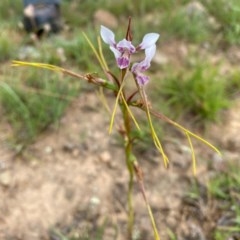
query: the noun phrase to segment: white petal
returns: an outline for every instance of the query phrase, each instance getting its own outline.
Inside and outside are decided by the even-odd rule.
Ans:
[[[145,48],[145,52],[146,58],[145,56],[146,61],[150,64],[150,63],[154,56],[156,52],[156,45],[155,44],[150,47],[146,49]]]
[[[119,51],[115,48],[111,46],[110,45],[110,50],[113,52],[116,59],[120,57],[121,56],[121,52]]]
[[[144,49],[148,48],[156,43],[156,42],[160,36],[160,34],[154,33],[149,33],[144,36],[142,41],[140,45],[139,44],[140,49]]]
[[[115,34],[109,29],[104,26],[101,25],[101,27],[100,34],[104,42],[110,45],[110,46],[114,46],[115,44]]]

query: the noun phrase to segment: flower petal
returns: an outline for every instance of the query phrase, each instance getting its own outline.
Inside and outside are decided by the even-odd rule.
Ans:
[[[120,51],[119,51],[114,47],[110,46],[110,50],[113,52],[116,59],[120,57],[122,55]]]
[[[142,41],[139,46],[140,49],[145,49],[151,47],[153,44],[154,46],[156,42],[160,36],[160,34],[156,33],[149,33],[144,36]]]
[[[101,25],[101,27],[100,34],[104,42],[110,45],[110,46],[114,46],[116,44],[115,39],[115,34],[109,29],[104,26]]]
[[[125,39],[121,40],[121,41],[117,43],[116,47],[120,52],[124,52],[126,48],[128,50],[130,54],[134,53],[135,52],[135,48],[130,41],[128,41]]]
[[[156,52],[156,45],[155,44],[150,47],[145,49],[145,54],[146,58],[145,56],[146,61],[149,63],[150,66],[150,63],[152,60]]]
[[[143,74],[137,74],[136,77],[136,79],[139,85],[142,86],[146,85],[149,81],[149,77]]]
[[[138,71],[138,67],[139,63],[135,63],[132,65],[131,72],[136,73]]]
[[[131,71],[135,73],[138,72],[143,72],[145,71],[150,67],[152,58],[154,57],[156,50],[156,45],[154,45],[146,49],[145,50],[145,59],[139,63],[134,63],[131,69]]]
[[[147,69],[150,65],[145,65],[148,64],[145,60],[145,58],[142,62],[138,63],[134,63],[132,66],[131,70],[133,74],[134,74],[137,81],[139,85],[143,86],[144,85],[149,81],[149,77],[143,74],[142,72],[146,71]]]
[[[128,67],[130,63],[130,62],[129,58],[123,56],[118,58],[117,59],[117,63],[119,68],[122,69],[128,68]]]

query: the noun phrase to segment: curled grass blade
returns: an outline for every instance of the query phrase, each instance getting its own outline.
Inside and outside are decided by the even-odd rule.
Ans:
[[[100,37],[98,35],[98,43],[99,51],[99,55],[102,61],[105,68],[105,70],[109,71],[109,69],[103,54],[102,50],[102,46]]]
[[[160,239],[156,225],[153,215],[150,205],[147,203],[146,202],[147,206],[147,210],[151,221],[154,234],[154,236],[155,240],[160,240]]]
[[[68,70],[54,65],[41,63],[35,62],[27,62],[14,60],[13,62],[12,60],[12,66],[17,67],[27,66],[40,68],[47,69],[53,71],[61,72],[63,73],[71,76],[74,77],[88,81],[87,75],[84,75],[78,74]]]
[[[102,69],[105,71],[107,68],[105,63],[106,62],[102,60],[101,55],[101,53],[100,55],[94,46],[91,41],[85,33],[83,31],[83,35],[84,37],[87,41],[92,50],[96,57],[99,62],[99,65],[100,63]]]
[[[18,61],[14,60],[13,62],[12,60],[12,66],[30,66],[34,67],[43,68],[51,70],[60,72],[64,71],[64,69],[60,67],[54,65],[41,63],[34,62],[30,62]]]
[[[144,89],[139,87],[140,93],[144,103],[145,107],[145,111],[147,115],[148,122],[149,124],[152,137],[153,140],[156,147],[161,154],[163,158],[165,168],[166,166],[167,168],[169,161],[167,155],[165,153],[161,143],[157,135],[152,122],[150,111],[147,101],[147,97],[144,91]]]
[[[150,109],[150,113],[156,117],[163,120],[164,121],[176,127],[182,131],[183,132],[188,134],[196,139],[197,139],[202,142],[206,145],[208,146],[220,155],[221,155],[221,153],[216,147],[206,140],[196,134],[195,134],[189,130],[185,128],[179,124],[170,119],[164,115],[158,112],[151,110]],[[146,111],[146,108],[141,106],[140,107],[140,108],[145,111]],[[138,107],[139,107],[138,105],[132,105]]]
[[[186,135],[188,140],[192,155],[192,162],[193,170],[193,174],[196,175],[196,158],[193,145],[190,137],[188,132],[185,132]]]
[[[175,126],[184,132],[188,134],[188,136],[191,136],[197,139],[205,144],[211,148],[220,155],[221,155],[221,153],[216,147],[206,140],[199,136],[195,134],[189,130],[185,128],[179,124],[178,124],[175,122],[171,120],[171,122],[168,122],[171,124]]]
[[[19,107],[19,111],[21,112],[21,116],[24,118],[25,122],[25,124],[27,124],[31,133],[31,135],[34,135],[34,130],[33,128],[31,119],[29,110],[22,100],[20,98],[16,92],[15,92],[13,88],[6,83],[4,82],[0,82],[0,86],[7,95],[10,96],[12,102],[13,100]]]
[[[133,164],[134,164],[134,168],[137,179],[141,192],[143,196],[144,201],[147,208],[148,213],[152,226],[152,227],[154,234],[154,239],[156,240],[160,240],[159,234],[157,229],[154,217],[149,203],[147,195],[145,189],[143,176],[142,171],[136,160],[135,160]]]

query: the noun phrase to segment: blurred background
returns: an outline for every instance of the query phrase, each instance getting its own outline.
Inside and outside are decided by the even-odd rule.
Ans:
[[[133,41],[135,45],[141,42],[143,36],[149,32],[158,32],[161,36],[157,43],[157,52],[149,72],[151,79],[146,90],[154,108],[206,139],[220,149],[222,156],[218,155],[198,141],[193,141],[198,161],[198,168],[196,178],[192,174],[190,149],[184,136],[173,127],[156,119],[155,125],[171,163],[169,171],[163,168],[161,158],[155,150],[147,127],[143,128],[135,151],[144,170],[150,200],[163,239],[206,239],[227,240],[240,238],[240,177],[239,173],[240,143],[240,100],[240,0],[154,0],[150,1],[104,0],[61,0],[58,15],[59,30],[53,32],[49,31],[34,34],[24,29],[24,11],[23,0],[1,0],[0,5],[0,131],[0,239],[58,239],[62,240],[109,239],[126,239],[126,195],[128,177],[122,157],[121,142],[116,132],[112,136],[108,135],[109,116],[104,108],[102,94],[96,88],[76,79],[46,70],[28,67],[11,67],[11,60],[18,60],[52,64],[80,73],[95,73],[104,78],[97,60],[89,45],[83,35],[83,31],[96,47],[101,24],[115,31],[117,41],[121,40],[125,34],[128,22],[128,16],[132,16]],[[135,204],[137,208],[134,240],[154,239],[144,205],[136,186]],[[107,45],[103,44],[103,51],[110,68],[117,74],[115,60]],[[114,102],[114,98],[106,90],[105,94],[109,102]],[[143,115],[139,120],[146,126],[146,120]]]

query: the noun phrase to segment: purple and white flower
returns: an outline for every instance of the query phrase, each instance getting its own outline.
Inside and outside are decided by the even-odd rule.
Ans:
[[[130,56],[134,53],[140,50],[145,50],[145,58],[143,61],[132,64],[131,71],[134,75],[139,85],[143,86],[147,84],[150,78],[143,73],[150,67],[153,58],[156,52],[156,43],[160,35],[156,33],[149,33],[144,36],[142,42],[135,48],[133,44],[129,41],[125,39],[122,40],[117,43],[115,40],[115,34],[109,29],[101,25],[101,29],[100,33],[102,38],[105,43],[109,44],[111,52],[113,52],[117,62],[118,68],[123,69],[128,68],[130,64]]]
[[[120,69],[124,69],[129,67],[130,63],[130,56],[137,51],[147,49],[152,47],[155,46],[156,42],[159,38],[159,34],[155,33],[149,33],[144,36],[142,42],[135,48],[131,41],[126,40],[125,38],[117,43],[115,40],[115,34],[109,29],[104,26],[101,26],[101,30],[100,33],[102,38],[105,43],[109,44],[111,52],[112,51],[113,52],[117,62],[117,64]]]
[[[156,46],[155,44],[145,49],[145,59],[142,61],[138,63],[135,63],[132,65],[131,72],[134,74],[137,81],[140,86],[143,86],[147,84],[150,78],[142,73],[144,72],[150,67],[151,63],[152,60],[155,54],[156,50]]]
[[[102,38],[104,42],[110,45],[110,48],[112,52],[113,52],[117,62],[117,64],[120,69],[124,69],[128,67],[130,63],[130,55],[134,53],[136,50],[134,46],[133,46],[131,42],[125,39],[122,40],[117,43],[116,44],[115,38],[115,34],[109,29],[103,26],[101,26],[101,30],[100,33]]]

